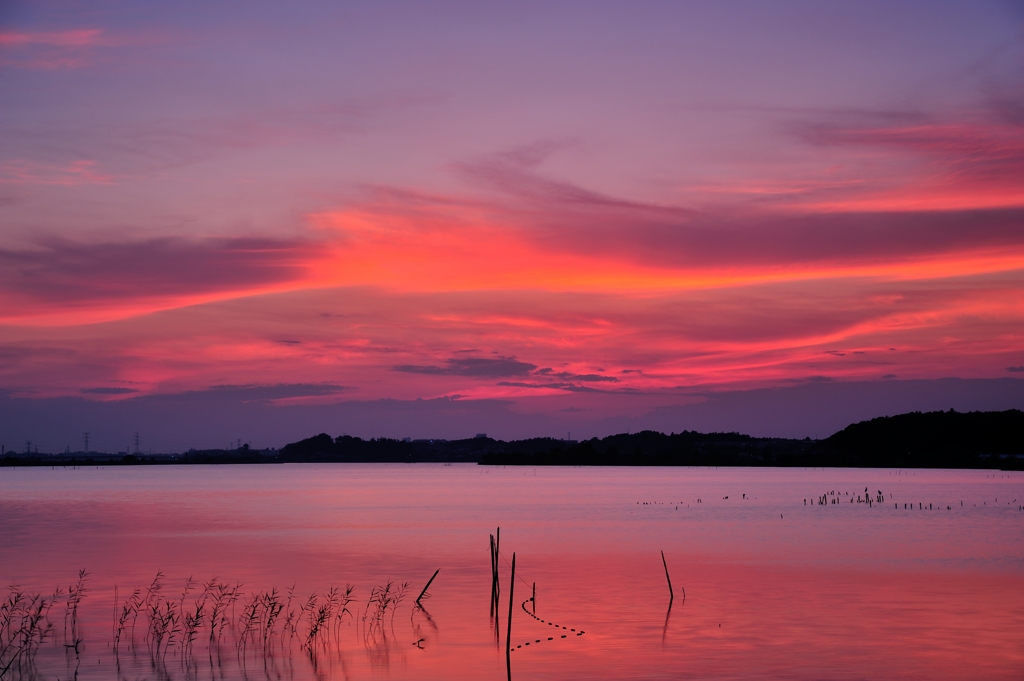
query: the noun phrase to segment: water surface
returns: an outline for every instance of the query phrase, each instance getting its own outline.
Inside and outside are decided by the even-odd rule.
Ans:
[[[529,468],[418,464],[302,464],[298,465],[0,469],[0,578],[32,591],[66,590],[82,567],[90,572],[80,611],[82,638],[78,654],[65,646],[63,603],[50,610],[55,631],[24,678],[135,679],[504,679],[511,555],[516,552],[511,671],[519,679],[983,678],[1020,679],[1024,669],[1024,474],[987,471],[908,471],[835,469]],[[144,640],[145,614],[137,620],[134,646],[122,639],[117,657],[111,654],[115,611],[134,588],[145,588],[161,570],[164,600],[194,606],[197,589],[180,599],[187,577],[242,585],[242,595],[215,651],[204,633],[186,656],[179,640],[157,661]],[[302,599],[354,584],[353,616],[344,618],[313,656],[301,648],[305,619],[294,637],[278,632],[266,648],[237,648],[244,599],[274,587]],[[407,596],[376,630],[362,619],[373,586],[408,582]],[[492,617],[488,536],[501,526],[500,610]],[[412,601],[436,569],[438,574],[419,610]],[[660,551],[665,553],[676,594],[671,607]],[[523,605],[536,583],[537,603]]]

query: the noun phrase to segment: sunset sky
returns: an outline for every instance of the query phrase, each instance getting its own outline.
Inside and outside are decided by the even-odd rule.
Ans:
[[[1024,9],[1019,2],[929,2],[622,2],[0,3],[0,438],[7,448],[77,449],[87,429],[96,448],[124,449],[135,430],[156,450],[223,445],[236,438],[274,446],[317,432],[420,437],[605,435],[627,429],[733,429],[760,435],[823,436],[853,420],[914,409],[1024,408]]]

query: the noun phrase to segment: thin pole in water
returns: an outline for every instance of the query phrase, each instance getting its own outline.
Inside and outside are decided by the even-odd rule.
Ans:
[[[434,580],[439,572],[438,568],[423,589],[420,594],[415,601],[419,605],[422,598],[426,593],[430,585]]]
[[[674,599],[674,593],[671,582],[669,574],[667,567],[667,563],[662,549],[661,554],[662,558],[669,590],[670,590],[670,606]]]
[[[508,616],[508,626],[506,644],[506,654],[508,681],[511,681],[511,666],[510,659],[512,622],[514,607],[514,595],[515,563],[515,552],[513,553],[511,564],[510,593]]]

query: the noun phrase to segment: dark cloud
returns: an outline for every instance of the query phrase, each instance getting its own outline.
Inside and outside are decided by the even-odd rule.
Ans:
[[[1024,372],[1024,366],[1012,366],[1007,368],[1008,371],[1013,373],[1020,372]]]
[[[349,387],[333,384],[277,384],[271,385],[249,384],[241,385],[219,385],[211,386],[203,391],[195,391],[183,394],[188,395],[205,394],[218,399],[226,397],[244,400],[272,400],[289,398],[322,396],[336,394],[351,390]]]
[[[781,379],[785,383],[799,384],[812,383],[829,383],[834,382],[837,380],[829,376],[817,375],[811,375],[803,377],[786,379]]]
[[[54,238],[40,241],[35,248],[22,250],[0,249],[0,292],[30,302],[63,303],[188,294],[242,288],[291,280],[301,275],[304,264],[313,253],[313,247],[306,242],[248,238],[191,240],[168,238],[122,243],[83,243]]]
[[[95,387],[93,388],[84,388],[79,391],[82,393],[87,394],[110,395],[118,395],[134,393],[138,393],[139,390],[121,387]]]
[[[540,389],[562,389],[568,386],[568,383],[555,382],[549,383],[526,382],[516,381],[501,381],[496,384],[503,387],[516,387]]]
[[[560,372],[551,375],[564,380],[590,382],[619,382],[619,378],[595,374],[575,374],[568,372]]]
[[[450,375],[489,378],[496,378],[514,376],[525,376],[537,368],[534,364],[519,361],[512,357],[501,357],[496,359],[472,358],[453,358],[448,360],[444,366],[428,365],[399,365],[392,368],[397,371],[433,375]]]
[[[535,374],[547,377],[556,378],[568,381],[601,382],[619,382],[619,378],[595,374],[578,374],[570,372],[555,372],[550,366],[536,370]]]
[[[521,189],[504,183],[510,202],[501,197],[474,204],[474,210],[491,212],[510,229],[518,228],[518,237],[543,251],[605,258],[667,268],[690,268],[763,266],[856,264],[988,248],[1024,246],[1024,208],[868,211],[786,209],[778,205],[769,210],[754,204],[727,209],[700,211],[618,200],[558,182],[548,187],[547,180],[537,179],[546,189]],[[440,207],[458,203],[455,199],[414,197],[395,191],[379,191],[369,209],[384,215],[424,214],[428,219]],[[1015,174],[1002,167],[995,173],[1004,185]],[[847,195],[828,196],[827,200],[842,202],[856,200]],[[949,171],[950,183],[959,171]],[[992,184],[986,179],[978,178],[978,184]]]
[[[678,222],[644,220],[639,219],[590,224],[585,220],[563,215],[560,226],[530,235],[547,246],[563,250],[635,259],[643,264],[673,267],[728,266],[810,263],[877,262],[915,255],[933,254],[988,247],[1024,245],[1024,208],[945,211],[827,213],[778,216],[756,215],[703,215]]]
[[[1024,244],[1024,209],[881,211],[761,211],[757,206],[710,211],[624,200],[542,175],[538,161],[558,146],[540,145],[492,154],[457,166],[460,173],[478,185],[484,185],[513,200],[493,199],[491,210],[521,227],[524,237],[547,249],[631,259],[643,264],[673,267],[696,266],[855,262],[886,260],[915,255]],[[1014,126],[974,127],[967,125],[929,125],[905,119],[874,121],[876,126],[842,127],[818,122],[804,123],[795,130],[808,144],[889,147],[901,158],[909,152],[940,163],[938,173],[960,186],[985,187],[997,182],[1003,186],[1024,174],[1024,138]],[[829,198],[845,201],[852,197],[844,192]],[[864,187],[836,191],[863,192]]]
[[[954,176],[958,185],[972,188],[983,183],[1003,185],[1008,182],[1016,183],[1024,172],[1024,138],[1018,122],[1012,119],[1019,114],[1019,101],[1003,102],[1001,118],[1010,119],[1011,123],[933,123],[902,126],[858,127],[835,126],[827,123],[806,125],[799,134],[808,142],[822,146],[840,146],[886,148],[899,152],[911,152],[929,160],[932,175]]]
[[[641,394],[641,391],[630,388],[622,388],[614,390],[601,390],[585,385],[581,385],[571,382],[530,382],[508,381],[502,381],[497,383],[498,386],[507,387],[517,387],[535,389],[555,389],[569,392],[582,393],[613,394]]]
[[[532,383],[528,382],[501,381],[497,383],[498,386],[507,387],[516,387],[536,389],[556,389],[571,392],[605,392],[586,386],[582,386],[567,382]]]
[[[531,207],[546,209],[556,207],[563,211],[581,210],[606,222],[627,219],[665,220],[675,222],[694,216],[696,212],[688,209],[637,202],[621,199],[580,187],[571,183],[545,177],[537,172],[537,166],[549,155],[565,145],[542,142],[485,156],[456,166],[457,172],[472,182],[528,202]]]

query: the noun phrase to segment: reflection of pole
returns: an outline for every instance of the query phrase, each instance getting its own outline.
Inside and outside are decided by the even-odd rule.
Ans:
[[[508,617],[508,625],[506,645],[506,654],[508,681],[511,681],[511,669],[510,660],[512,620],[514,608],[514,598],[513,594],[514,590],[515,568],[515,553],[513,553],[511,565],[510,594]]]
[[[533,614],[536,615],[536,584],[534,581],[532,588],[532,594],[531,599]]]

